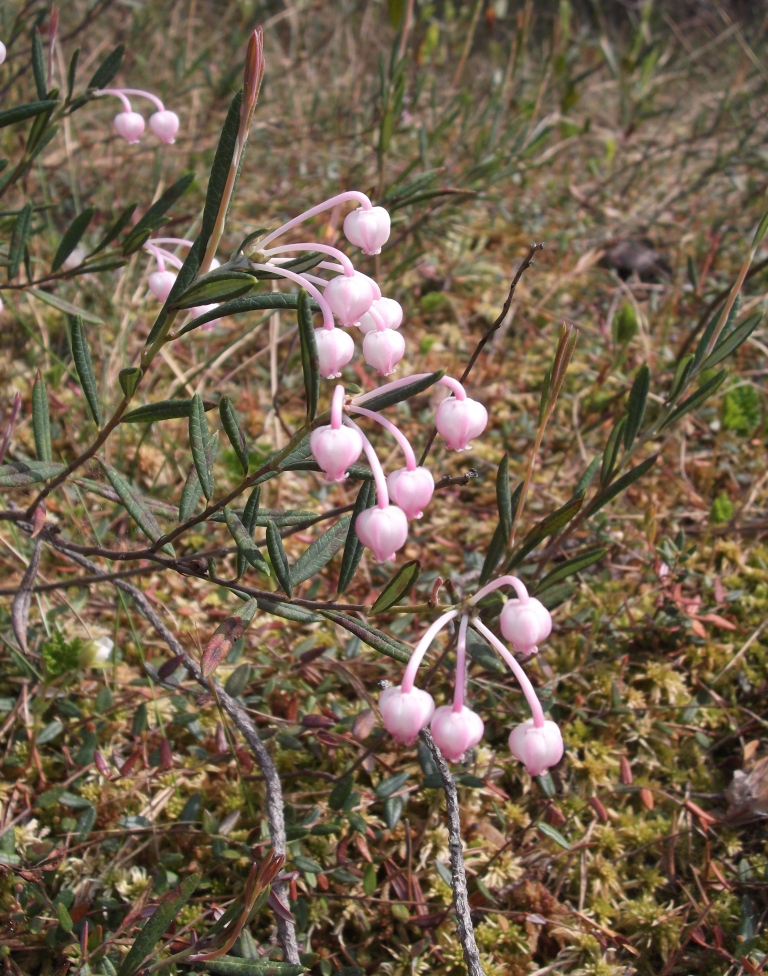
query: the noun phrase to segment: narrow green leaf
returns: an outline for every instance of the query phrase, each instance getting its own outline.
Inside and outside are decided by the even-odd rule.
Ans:
[[[59,902],[56,907],[56,912],[59,924],[59,928],[66,934],[70,934],[73,929],[73,921],[64,903]]]
[[[217,219],[235,151],[237,146],[243,93],[239,90],[232,100],[222,129],[214,159],[208,184],[199,240],[201,257],[204,253]]]
[[[250,534],[236,514],[225,506],[224,512],[226,524],[239,551],[251,566],[264,575],[269,576],[271,572],[268,564],[255,544]]]
[[[8,252],[7,276],[10,282],[17,274],[21,265],[25,246],[30,234],[32,215],[32,204],[28,201],[17,215],[13,227]]]
[[[716,309],[702,333],[694,353],[694,366],[698,366],[705,357],[706,351],[719,323],[725,304],[725,302]],[[738,294],[730,311],[725,325],[720,336],[726,337],[731,331],[740,311],[742,299],[741,294]]]
[[[682,393],[690,375],[694,365],[694,354],[687,354],[681,358],[677,365],[675,373],[668,397],[668,402],[673,402]]]
[[[0,466],[0,488],[16,488],[47,480],[57,476],[65,469],[65,465],[59,462],[37,461],[18,461]]]
[[[309,295],[305,289],[301,289],[298,298],[297,312],[302,366],[307,409],[306,413],[307,421],[314,421],[317,411],[320,385],[319,360]]]
[[[638,371],[630,391],[627,407],[626,425],[624,432],[624,443],[627,450],[632,446],[642,425],[645,413],[650,386],[650,371],[648,365],[644,364]]]
[[[531,591],[538,595],[550,587],[600,561],[605,556],[608,547],[599,547],[587,551],[573,557],[560,565],[544,577]]]
[[[618,456],[627,421],[626,417],[621,417],[615,424],[609,436],[603,456],[600,479],[600,484],[603,486],[610,482]]]
[[[98,325],[103,324],[103,320],[98,316],[67,301],[52,293],[35,288],[28,288],[26,293],[68,315],[78,315],[86,322]]]
[[[200,483],[207,500],[210,501],[214,491],[214,480],[213,471],[208,459],[210,437],[205,414],[205,408],[201,397],[196,393],[192,398],[190,405],[189,420],[189,439],[194,465],[197,471]]]
[[[266,527],[266,543],[273,569],[279,584],[287,595],[291,598],[293,590],[293,584],[290,567],[278,528],[271,520]]]
[[[302,607],[294,605],[278,599],[273,600],[262,597],[258,599],[259,609],[267,613],[292,621],[303,623],[317,622],[321,619],[317,614]]]
[[[357,402],[368,409],[374,411],[379,411],[387,407],[408,399],[426,390],[439,381],[445,375],[445,370],[439,370],[421,379],[392,390],[370,397],[358,397]]]
[[[403,772],[391,777],[383,780],[378,783],[375,788],[376,795],[380,798],[385,799],[400,791],[408,782],[409,772]]]
[[[120,473],[105,462],[99,459],[101,465],[118,497],[128,513],[141,530],[152,542],[156,542],[163,534],[159,524],[155,517],[139,494],[133,489]],[[175,553],[171,544],[167,543],[162,547],[161,551],[175,558]]]
[[[248,474],[249,460],[245,436],[238,422],[234,407],[229,397],[225,396],[219,401],[219,412],[224,430],[241,465],[244,477]]]
[[[121,67],[125,50],[125,46],[121,44],[114,48],[110,53],[102,62],[92,77],[88,85],[88,89],[100,89],[105,87],[110,83]]]
[[[541,822],[536,825],[539,832],[552,840],[565,850],[570,851],[571,849],[571,845],[562,834],[555,828],[545,822]]]
[[[421,564],[419,560],[412,560],[401,567],[388,582],[375,601],[371,608],[371,614],[384,612],[400,602],[413,589],[419,576]]]
[[[76,216],[61,239],[52,263],[51,271],[57,271],[76,248],[84,234],[95,212],[95,208],[90,207]]]
[[[94,249],[89,253],[88,258],[101,251],[115,240],[130,223],[138,203],[131,203],[123,210],[109,227]]]
[[[505,453],[498,467],[496,482],[496,496],[500,527],[507,536],[511,533],[513,518],[512,497],[510,489],[509,464],[509,456]]]
[[[579,511],[583,503],[583,498],[575,498],[570,500],[554,512],[536,524],[525,537],[515,551],[508,565],[507,572],[519,564],[526,555],[540,544],[544,539],[558,531],[570,522]]]
[[[148,231],[152,231],[165,222],[165,214],[175,204],[191,185],[195,178],[195,174],[190,172],[185,174],[170,186],[146,212],[132,229],[123,246],[123,253],[130,253],[131,244],[142,237]]]
[[[121,423],[148,423],[172,419],[190,418],[192,409],[192,398],[178,398],[147,404],[130,411],[121,418]],[[208,401],[203,401],[203,405],[206,411],[211,409],[216,405]]]
[[[339,551],[345,543],[348,535],[351,521],[351,514],[340,519],[338,523],[332,526],[313,542],[298,558],[290,571],[291,584],[295,586],[314,576],[322,570]]]
[[[252,621],[258,607],[256,599],[249,599],[237,611],[221,623],[206,645],[201,658],[201,668],[203,677],[207,678],[220,666],[232,649],[236,641],[241,638]]]
[[[201,879],[201,874],[196,873],[189,876],[181,885],[162,896],[155,911],[138,934],[131,948],[123,960],[118,971],[118,976],[131,976],[139,970],[144,960],[148,957],[170,926],[178,914],[190,899]]]
[[[52,445],[51,441],[49,409],[46,384],[39,371],[34,384],[32,397],[33,419],[33,428],[36,451],[39,460],[45,462],[52,462]]]
[[[359,490],[351,516],[350,528],[348,532],[340,569],[338,589],[338,595],[343,594],[351,583],[362,556],[364,547],[357,537],[354,527],[357,516],[375,503],[375,484],[371,481],[364,481]]]
[[[81,48],[77,47],[74,51],[70,60],[67,75],[67,101],[71,100],[73,95],[76,79],[77,67]]]
[[[679,404],[669,415],[660,426],[659,430],[662,431],[673,424],[684,415],[692,410],[696,409],[712,396],[722,384],[727,375],[727,369],[723,369],[712,377],[690,396]]]
[[[100,427],[102,423],[102,418],[99,401],[97,383],[92,363],[89,347],[85,336],[82,319],[78,316],[73,316],[70,320],[70,338],[72,357],[91,415],[96,425]]]
[[[506,550],[509,539],[509,533],[504,530],[499,522],[495,529],[485,557],[479,578],[479,584],[482,585],[489,581],[494,571],[503,558]]]
[[[0,128],[38,116],[55,108],[58,104],[58,100],[52,99],[48,99],[30,103],[26,103],[4,111],[0,112]]]
[[[385,633],[360,620],[339,611],[331,610],[319,610],[320,614],[358,637],[369,646],[401,663],[407,663],[410,659],[413,650],[407,645],[394,639]]]
[[[243,526],[251,540],[258,523],[260,498],[261,490],[260,486],[256,486],[251,492],[245,506],[241,517]],[[247,564],[247,560],[238,548],[237,561],[237,578],[239,579],[244,574]]]
[[[179,506],[178,518],[181,523],[186,522],[193,514],[202,495],[202,489],[196,468],[193,463],[190,469],[189,473],[185,482]]]
[[[251,295],[246,297],[222,303],[215,309],[210,310],[193,319],[178,331],[177,335],[182,336],[216,319],[250,312],[276,309],[285,310],[295,310],[298,305],[298,295],[278,292],[271,292],[263,294]],[[313,301],[311,305],[315,312],[320,307]]]
[[[253,289],[256,283],[254,276],[245,272],[232,270],[217,270],[195,280],[173,303],[173,309],[187,309],[206,304],[219,303],[229,300],[233,300],[246,294]]]
[[[658,453],[631,469],[628,473],[617,480],[594,499],[589,506],[587,513],[591,516],[649,471],[653,467],[658,457]]]
[[[763,313],[759,312],[753,314],[730,332],[719,339],[712,352],[701,364],[701,371],[713,368],[739,348],[749,337],[761,322],[763,318]]]
[[[120,371],[119,376],[119,382],[124,395],[130,399],[134,395],[143,376],[143,370],[139,367],[128,367]]]
[[[573,498],[583,497],[593,480],[601,463],[602,455],[598,455],[588,466],[574,489]]]
[[[45,59],[42,42],[38,28],[33,28],[32,35],[32,64],[33,72],[38,98],[44,100],[47,94],[46,76]]]
[[[214,976],[300,976],[308,970],[305,966],[270,960],[251,960],[233,956],[225,955],[214,959],[210,959],[205,962],[205,970]]]

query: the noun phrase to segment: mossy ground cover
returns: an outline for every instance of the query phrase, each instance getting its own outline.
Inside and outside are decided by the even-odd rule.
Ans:
[[[105,7],[78,39],[87,68],[119,41],[129,45],[123,81],[156,89],[183,120],[175,147],[127,146],[110,133],[111,109],[99,102],[71,121],[28,177],[44,188],[50,252],[83,200],[94,200],[101,224],[132,199],[155,196],[188,169],[200,179],[173,212],[167,231],[193,236],[226,103],[239,84],[246,33],[258,19],[265,23],[267,78],[222,250],[348,186],[370,189],[394,211],[392,246],[366,267],[405,308],[409,372],[444,368],[457,376],[504,301],[511,276],[532,241],[548,242],[518,287],[510,314],[477,362],[468,387],[490,410],[489,430],[468,455],[435,454],[439,475],[477,474],[436,497],[400,557],[422,561],[414,602],[426,603],[439,577],[459,593],[472,593],[496,524],[495,470],[506,452],[514,484],[523,477],[536,432],[540,393],[563,319],[580,328],[576,353],[538,460],[519,535],[567,501],[591,461],[600,455],[639,367],[651,367],[650,417],[660,406],[681,350],[727,294],[765,206],[764,35],[721,14],[676,19],[673,7],[615,19],[612,4],[583,19],[569,9],[502,11],[500,5],[416,5],[402,76],[391,65],[399,41],[383,7],[349,2],[327,9],[199,2]],[[651,472],[552,548],[544,541],[517,569],[533,582],[585,548],[606,548],[602,560],[544,592],[556,629],[530,670],[539,695],[563,730],[567,757],[550,775],[532,781],[506,747],[509,729],[528,716],[517,687],[483,647],[475,647],[469,695],[487,724],[484,742],[456,772],[476,937],[488,976],[755,973],[765,957],[768,869],[765,811],[768,568],[765,457],[765,330],[760,327],[739,351],[717,396],[639,454],[661,453]],[[112,972],[159,898],[196,870],[204,877],[165,939],[204,933],[246,884],[254,849],[261,857],[268,837],[260,772],[214,700],[177,673],[157,675],[171,654],[130,600],[109,584],[44,590],[33,597],[27,656],[20,653],[10,626],[11,595],[32,552],[30,540],[10,522],[0,525],[5,601],[0,607],[1,898],[3,960],[11,973]],[[397,748],[383,732],[375,707],[381,680],[398,680],[400,667],[327,621],[298,623],[260,614],[217,673],[249,709],[282,774],[289,836],[290,896],[305,964],[314,973],[458,974],[464,967],[451,912],[444,799],[425,748]],[[150,379],[147,396],[228,395],[242,418],[256,461],[286,442],[305,409],[293,318],[227,320],[170,347]],[[52,394],[51,435],[56,456],[68,461],[94,437],[71,368],[64,316],[36,298],[6,292],[0,335],[3,417],[19,389],[25,398],[13,450],[32,457],[31,387],[40,368]],[[91,334],[102,396],[108,401],[120,370],[141,347],[156,311],[140,252],[119,272],[63,282],[59,295],[103,320]],[[135,581],[194,656],[238,603],[226,588],[145,567]],[[109,454],[145,493],[176,505],[187,473],[183,423],[168,421],[143,431],[124,425]],[[49,499],[48,514],[71,539],[136,544],[125,510],[74,485]],[[264,486],[262,506],[319,511],[354,501],[355,491],[301,471]],[[453,649],[446,640],[433,646],[422,682],[441,704],[452,692]],[[246,959],[263,950],[279,961],[271,910],[260,914],[233,950]],[[365,558],[344,599],[369,606],[392,573]],[[434,402],[429,393],[398,409],[398,421],[418,446],[427,440]],[[609,249],[624,240],[657,252],[650,274],[619,275]],[[379,616],[374,623],[410,644],[425,630],[430,615],[399,612]],[[764,308],[765,274],[759,252],[743,293],[740,316]],[[299,594],[314,601],[334,598],[339,560]],[[754,802],[739,812],[724,793],[738,770],[748,776]],[[45,552],[39,583],[76,575],[61,554]],[[88,641],[106,634],[115,640],[114,660],[94,668]],[[188,547],[227,546],[223,529],[186,537]],[[215,471],[220,484],[237,475],[237,457],[222,449]],[[285,538],[291,560],[318,534],[315,527]],[[85,3],[62,9],[63,37],[83,21]],[[337,214],[316,225],[324,240],[339,239]],[[347,378],[368,387],[373,379],[362,367]]]

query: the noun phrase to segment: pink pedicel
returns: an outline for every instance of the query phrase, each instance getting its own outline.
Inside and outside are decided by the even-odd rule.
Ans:
[[[362,332],[367,334],[378,329],[382,323],[386,329],[398,330],[403,320],[403,309],[397,301],[386,297],[382,297],[373,302],[369,310],[360,317],[359,327]]]
[[[446,705],[437,708],[431,722],[431,731],[435,742],[446,759],[457,763],[467,751],[473,748],[482,740],[485,725],[479,715],[464,705],[459,712],[451,706]]]
[[[180,123],[178,116],[173,111],[165,110],[156,112],[150,116],[149,123],[150,130],[163,142],[167,144],[171,144],[175,143],[175,137],[178,131]]]
[[[509,737],[509,747],[513,755],[524,764],[528,773],[532,776],[539,776],[558,763],[563,756],[564,746],[561,733],[556,723],[546,719],[541,726],[536,726],[533,719],[529,719],[513,729]]]
[[[167,270],[160,270],[150,274],[148,278],[148,285],[150,290],[160,302],[165,303],[172,289],[176,279],[176,274]]]
[[[131,111],[125,111],[115,116],[113,123],[115,131],[130,144],[138,143],[145,129],[145,122],[143,117],[138,113]]]
[[[360,513],[355,522],[355,531],[360,541],[373,552],[377,562],[382,563],[395,558],[396,553],[405,544],[408,533],[408,521],[404,511],[397,506],[391,504],[384,507],[370,508]]]
[[[318,354],[320,375],[328,379],[341,376],[341,369],[348,364],[354,355],[355,347],[353,339],[339,328],[326,329],[326,327],[314,330]]]
[[[383,245],[387,242],[390,234],[390,217],[388,213],[383,207],[377,206],[368,209],[358,208],[347,215],[344,221],[343,227],[345,235],[350,242],[356,246],[361,248],[365,254],[372,255],[379,254]]]
[[[550,614],[540,601],[530,596],[525,604],[517,599],[509,600],[503,607],[500,618],[500,627],[503,635],[514,647],[517,651],[528,654],[537,653],[537,645],[543,641],[551,634],[552,622]]]
[[[379,706],[385,728],[397,742],[407,745],[412,745],[421,730],[427,727],[435,711],[435,705],[432,696],[426,691],[413,687],[405,693],[400,686],[385,689],[379,699]]]
[[[405,341],[400,332],[388,328],[369,332],[365,336],[363,342],[363,353],[366,363],[376,369],[379,375],[388,375],[392,374],[405,353]]]
[[[363,451],[363,442],[358,432],[348,427],[340,427],[336,430],[330,425],[317,428],[311,433],[309,441],[312,453],[329,480],[338,482],[343,481],[346,477],[349,466],[357,461]]]
[[[482,434],[487,424],[488,416],[486,408],[479,402],[468,398],[460,399],[456,397],[448,397],[439,404],[435,417],[435,424],[438,431],[445,441],[449,450],[462,451],[467,450],[471,445],[471,441]]]
[[[434,479],[430,471],[421,465],[410,470],[406,467],[390,473],[387,477],[387,486],[393,500],[405,512],[407,519],[422,518],[423,510],[429,503],[434,492]]]
[[[370,278],[358,272],[351,275],[340,275],[328,282],[324,296],[327,303],[342,325],[355,325],[363,314],[368,311],[372,304],[379,296],[375,294],[375,284]]]

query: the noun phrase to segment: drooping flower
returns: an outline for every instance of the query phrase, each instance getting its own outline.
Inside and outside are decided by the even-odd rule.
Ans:
[[[158,270],[150,274],[147,280],[149,288],[158,300],[164,303],[167,299],[174,285],[177,275],[171,271],[165,270]]]
[[[404,511],[397,506],[389,504],[384,507],[373,507],[360,513],[355,522],[355,530],[360,541],[371,550],[379,563],[393,559],[400,548],[405,544],[408,534],[408,521]]]
[[[403,320],[403,309],[396,300],[383,296],[373,302],[369,310],[360,317],[359,325],[360,331],[366,334],[379,328],[379,319],[383,322],[386,329],[398,330]]]
[[[435,705],[432,696],[426,691],[413,687],[406,693],[401,686],[385,688],[379,699],[379,706],[385,728],[400,743],[411,746],[420,731],[428,725],[435,711]]]
[[[471,441],[485,430],[488,418],[487,410],[480,402],[469,398],[447,397],[441,402],[436,411],[435,422],[438,431],[445,441],[449,450],[462,451],[467,450],[471,445]]]
[[[533,719],[529,719],[513,729],[509,737],[509,747],[514,756],[524,764],[528,773],[533,776],[541,775],[559,762],[563,755],[564,747],[562,736],[559,728],[555,722],[547,720],[537,727]]]
[[[405,353],[405,341],[401,333],[388,328],[371,331],[366,334],[363,341],[363,353],[366,363],[376,369],[380,375],[388,375],[392,374]]]
[[[116,132],[129,143],[138,143],[145,129],[145,122],[143,116],[133,110],[127,95],[145,98],[153,102],[157,110],[150,117],[150,129],[163,143],[173,144],[180,124],[177,114],[166,109],[162,101],[152,93],[140,89],[122,88],[103,88],[94,93],[99,96],[114,96],[121,100],[124,111],[115,116],[113,124]]]
[[[434,479],[431,473],[426,467],[417,466],[411,469],[404,467],[390,473],[387,477],[387,483],[390,494],[396,503],[405,513],[408,519],[421,518],[423,514],[423,510],[431,499],[434,492]]]
[[[173,144],[181,122],[175,112],[164,109],[153,113],[150,117],[149,122],[150,130],[163,142],[167,144]]]
[[[449,761],[458,762],[466,752],[475,747],[482,739],[484,732],[484,723],[478,714],[464,705],[458,712],[451,705],[445,705],[436,709],[430,726],[433,737],[441,752]]]
[[[366,210],[361,207],[349,213],[344,220],[343,228],[346,237],[353,244],[361,248],[365,254],[374,255],[380,253],[382,247],[389,238],[391,225],[389,213],[382,207],[376,206]]]
[[[552,621],[549,612],[540,601],[530,596],[525,603],[518,599],[509,600],[503,607],[500,618],[500,627],[503,635],[519,652],[530,654],[536,653],[538,644],[545,640],[550,634],[552,629]]]
[[[145,123],[144,119],[140,114],[133,111],[125,111],[114,116],[113,125],[115,130],[124,140],[130,144],[134,144],[138,143],[145,129]]]
[[[340,328],[329,329],[321,328],[314,331],[318,355],[320,375],[328,379],[339,377],[342,369],[353,358],[355,347],[354,342],[351,337]]]
[[[7,54],[7,50],[5,44],[0,40],[0,65],[4,63],[6,59]]]
[[[351,275],[339,275],[328,282],[325,289],[325,298],[341,325],[355,325],[363,314],[367,312],[376,298],[376,291],[372,280],[359,272],[355,272]]]

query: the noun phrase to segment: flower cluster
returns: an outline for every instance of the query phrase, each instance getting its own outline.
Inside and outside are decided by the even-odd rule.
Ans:
[[[517,678],[533,716],[513,729],[509,737],[509,747],[514,756],[524,764],[529,774],[540,775],[559,762],[563,754],[563,741],[558,725],[544,717],[542,706],[526,673],[511,652],[479,618],[476,608],[479,601],[490,592],[502,586],[510,585],[516,590],[516,598],[505,603],[500,620],[501,631],[517,652],[528,657],[538,652],[538,644],[550,636],[552,624],[550,615],[541,602],[529,595],[523,583],[515,576],[503,576],[479,590],[463,607],[448,611],[432,623],[415,648],[399,686],[387,688],[380,697],[379,704],[385,727],[398,742],[412,745],[421,730],[429,725],[434,739],[444,756],[452,761],[459,761],[465,752],[480,743],[484,732],[483,719],[464,704],[467,675],[467,630],[470,625],[494,647]],[[457,644],[456,671],[453,704],[437,708],[430,693],[413,686],[422,659],[435,637],[448,623],[460,617]]]
[[[156,110],[149,118],[149,129],[164,143],[173,145],[180,123],[177,114],[166,109],[162,101],[153,94],[139,89],[121,88],[117,89],[105,88],[96,92],[96,96],[113,96],[119,98],[123,105],[123,110],[114,117],[113,124],[115,131],[130,144],[138,143],[145,130],[146,124],[143,116],[134,110],[127,96],[143,97],[154,103]]]

